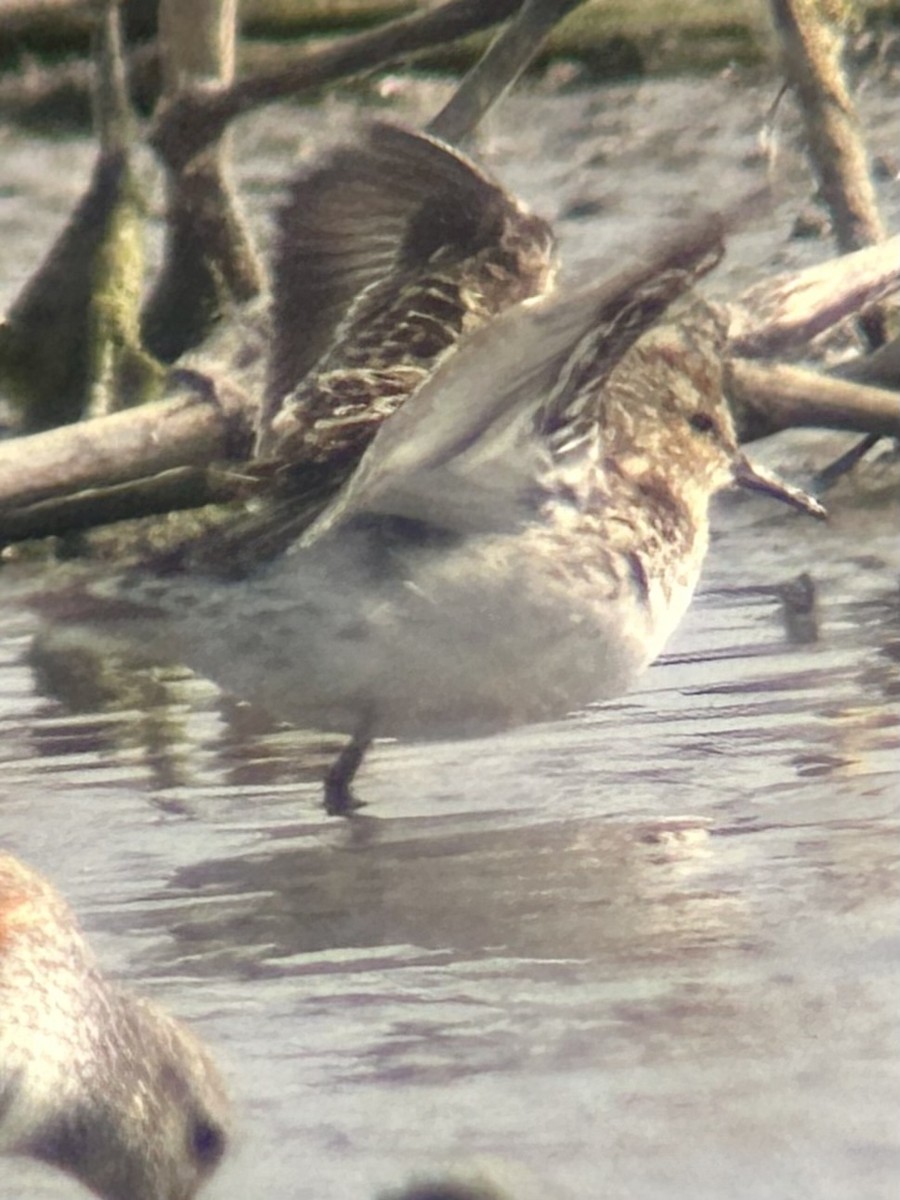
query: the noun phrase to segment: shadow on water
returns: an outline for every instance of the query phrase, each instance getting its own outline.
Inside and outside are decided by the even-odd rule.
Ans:
[[[170,884],[177,898],[166,897],[170,932],[175,940],[173,965],[183,958],[211,955],[222,970],[222,947],[239,943],[234,970],[303,972],[309,953],[401,946],[473,959],[498,954],[508,958],[592,959],[600,945],[605,962],[676,956],[709,940],[709,921],[689,889],[679,896],[677,884],[683,876],[704,875],[701,863],[710,856],[708,830],[700,819],[636,824],[596,821],[541,822],[519,828],[495,813],[479,817],[386,821],[361,816],[327,846],[280,846],[277,834],[261,856],[205,863],[177,873]]]

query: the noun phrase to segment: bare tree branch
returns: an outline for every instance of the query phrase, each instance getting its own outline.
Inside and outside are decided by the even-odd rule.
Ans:
[[[846,84],[841,61],[843,38],[838,25],[829,19],[820,0],[770,0],[774,21],[781,41],[783,68],[788,82],[796,94],[804,120],[810,159],[824,200],[832,216],[838,249],[846,253],[882,242],[887,237],[879,214],[865,149],[855,108]],[[873,348],[885,341],[885,315],[874,312],[862,316],[861,324]]]
[[[175,371],[173,381],[183,389],[177,396],[121,412],[0,444],[0,511],[31,504],[54,495],[119,483],[186,465],[246,459],[252,446],[253,408],[244,395],[222,382],[214,383],[195,372]]]
[[[729,398],[740,414],[741,440],[748,441],[794,426],[812,426],[890,436],[900,436],[900,394],[784,364],[763,364],[735,358],[729,365]]]
[[[731,304],[730,346],[736,355],[751,358],[770,356],[796,349],[839,321],[884,298],[900,288],[900,234],[888,241],[795,273],[780,275],[753,286]]]
[[[228,176],[228,140],[224,131],[199,154],[167,172],[166,249],[163,268],[145,307],[142,319],[142,334],[147,348],[164,362],[171,362],[204,339],[223,308],[252,299],[262,288],[263,274]],[[195,0],[188,6],[181,0],[161,0],[159,14],[165,98],[177,97],[186,89],[228,85],[233,80],[237,10],[236,0]]]
[[[226,89],[192,89],[181,93],[162,106],[149,139],[163,160],[176,171],[218,138],[233,119],[257,107],[312,90],[362,72],[368,72],[401,58],[477,32],[507,19],[521,7],[522,0],[448,0],[444,5],[384,24],[376,29],[341,38],[333,43],[304,52],[291,67],[286,70],[244,78]]]
[[[500,33],[487,51],[469,73],[446,105],[428,125],[428,132],[452,144],[460,144],[476,127],[486,113],[514,83],[532,60],[551,31],[564,16],[582,4],[585,0],[525,0],[519,12]]]

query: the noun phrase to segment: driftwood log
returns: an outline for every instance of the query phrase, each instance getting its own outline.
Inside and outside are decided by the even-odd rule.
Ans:
[[[233,80],[236,0],[203,0],[186,6],[181,0],[159,0],[164,93],[148,138],[158,151],[167,180],[167,246],[163,269],[143,309],[142,199],[131,168],[135,123],[128,104],[117,0],[97,0],[83,9],[93,29],[93,108],[99,151],[90,186],[55,244],[0,323],[0,380],[20,411],[23,431],[31,432],[158,396],[164,368],[207,337],[217,319],[260,292],[263,275],[229,180],[227,127],[236,116],[281,98],[309,93],[354,74],[375,69],[408,54],[491,27],[522,11],[523,22],[507,25],[505,42],[516,43],[515,53],[497,53],[472,83],[463,82],[454,118],[463,137],[465,120],[474,121],[507,90],[539,48],[554,23],[584,0],[455,0],[310,50],[298,49],[291,69]]]
[[[264,489],[268,475],[248,462],[258,410],[258,397],[236,388],[229,372],[172,371],[173,396],[141,407],[0,445],[0,539],[8,542],[85,528],[115,520],[242,498]],[[900,436],[900,393],[874,383],[761,360],[765,356],[797,347],[865,306],[900,290],[900,240],[899,236],[874,252],[871,248],[752,287],[727,306],[730,318],[730,396],[744,441],[805,424],[883,436]]]
[[[244,299],[259,289],[259,270],[227,181],[227,124],[250,108],[382,63],[431,43],[484,28],[517,12],[428,129],[446,139],[463,140],[527,65],[554,24],[581,0],[455,0],[298,56],[291,71],[233,81],[234,0],[204,0],[205,19],[192,39],[176,0],[162,0],[163,27],[170,29],[166,95],[152,129],[152,140],[169,171],[169,254],[140,328],[161,358],[174,357],[204,333],[206,318],[229,300]],[[742,438],[748,440],[794,425],[818,425],[876,436],[900,434],[898,341],[829,374],[760,360],[794,350],[839,321],[862,312],[871,341],[877,343],[888,319],[878,306],[900,287],[900,237],[869,247],[884,234],[869,202],[858,132],[840,81],[835,82],[834,32],[817,29],[818,14],[808,0],[772,0],[774,18],[784,42],[786,71],[807,112],[811,158],[819,179],[830,178],[828,192],[842,244],[870,246],[809,270],[756,285],[730,303],[730,394]],[[162,399],[108,415],[0,444],[0,542],[13,542],[171,510],[222,503],[265,492],[273,470],[250,458],[259,409],[259,392],[234,359],[217,364],[194,360],[170,373]],[[114,153],[127,166],[132,125],[124,104],[112,2],[105,0],[98,44],[97,123],[103,167]],[[170,311],[202,314],[198,326],[172,343],[163,318]],[[817,134],[818,112],[829,114],[836,95],[845,110],[837,134]],[[53,254],[25,289],[29,295],[60,274]],[[252,355],[265,357],[266,327],[263,323]],[[92,259],[79,267],[83,281],[93,269]],[[105,391],[115,390],[115,375],[107,372]],[[139,364],[154,362],[138,344]],[[841,139],[845,152],[833,155],[834,137]],[[160,369],[149,367],[153,379],[166,378]],[[69,247],[80,240],[69,231]]]

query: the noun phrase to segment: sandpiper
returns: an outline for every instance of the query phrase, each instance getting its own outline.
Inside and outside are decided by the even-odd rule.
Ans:
[[[253,471],[268,478],[268,491],[241,520],[231,519],[204,538],[194,538],[166,552],[167,567],[188,565],[231,579],[251,572],[261,559],[282,552],[350,475],[383,421],[401,406],[460,341],[517,302],[545,293],[552,284],[557,259],[552,227],[481,170],[469,157],[428,135],[381,122],[367,124],[352,145],[338,147],[296,176],[277,215],[266,374]]]
[[[437,362],[466,335],[486,324],[512,304],[548,291],[555,271],[555,240],[551,226],[488,176],[467,156],[430,136],[379,121],[366,126],[352,145],[337,147],[323,161],[297,175],[278,217],[278,240],[273,262],[272,340],[265,401],[257,447],[260,455],[277,452],[279,461],[300,461],[304,467],[350,452],[351,465],[358,457],[359,432],[371,431],[429,376]]]
[[[287,550],[229,579],[229,570],[182,558],[144,567],[74,600],[63,598],[45,605],[63,619],[91,618],[139,643],[150,656],[181,660],[236,694],[297,725],[351,734],[351,742],[326,776],[326,807],[336,814],[354,809],[351,782],[372,737],[474,736],[555,717],[624,691],[658,653],[690,602],[707,548],[709,500],[732,483],[768,492],[810,512],[822,513],[816,502],[752,467],[739,447],[723,390],[725,317],[697,300],[669,326],[657,323],[723,253],[724,223],[710,216],[651,248],[630,267],[597,284],[521,300],[432,358],[427,376],[381,426],[347,483],[311,526],[304,500]],[[287,404],[270,420],[270,431],[283,422],[287,442],[323,436],[320,402],[331,372],[333,349],[311,368],[312,398]],[[374,281],[340,324],[344,373],[352,345],[380,327],[393,280]],[[414,134],[380,144],[379,169],[387,174],[396,155],[398,179],[415,173]],[[420,170],[434,172],[441,146],[424,138]],[[324,426],[348,429],[339,404]]]
[[[30,1156],[64,1170],[105,1200],[190,1200],[220,1161],[227,1141],[228,1103],[217,1071],[196,1037],[162,1010],[105,980],[65,901],[42,877],[11,855],[0,851],[0,1153]]]

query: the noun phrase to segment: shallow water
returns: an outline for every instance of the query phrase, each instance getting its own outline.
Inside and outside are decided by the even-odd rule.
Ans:
[[[238,1102],[239,1143],[206,1194],[213,1200],[250,1196],[359,1200],[417,1170],[479,1158],[513,1165],[549,1197],[871,1200],[895,1196],[898,1173],[898,723],[897,464],[877,455],[830,496],[831,521],[823,526],[754,497],[723,500],[701,593],[666,655],[631,696],[564,721],[480,742],[376,746],[359,784],[370,805],[350,823],[321,814],[317,779],[334,743],[286,731],[183,674],[134,678],[105,663],[34,658],[30,615],[0,608],[0,837],[69,895],[107,966],[192,1021],[220,1054]],[[599,196],[594,216],[560,221],[566,252],[577,265],[646,229],[655,215],[675,215],[750,185],[755,128],[773,93],[729,78],[616,88],[588,96],[519,96],[493,117],[480,147],[488,163],[549,216]],[[77,191],[91,160],[87,142],[38,143],[3,133],[12,183],[0,199],[0,235],[16,251],[0,264],[0,304],[9,301]],[[253,119],[239,133],[242,184],[260,212],[275,199],[290,153],[346,129],[353,110],[336,101],[317,111],[279,109]],[[789,149],[778,165],[779,213],[737,237],[720,291],[827,254],[823,244],[785,240],[804,183]],[[791,435],[763,449],[799,480],[847,442],[831,435]],[[69,1181],[26,1163],[3,1162],[0,1196],[52,1200],[76,1194]],[[893,140],[891,97],[872,86],[863,97],[876,151]],[[408,117],[437,104],[437,87],[418,86],[397,101]],[[897,227],[898,189],[883,185],[887,209]]]

